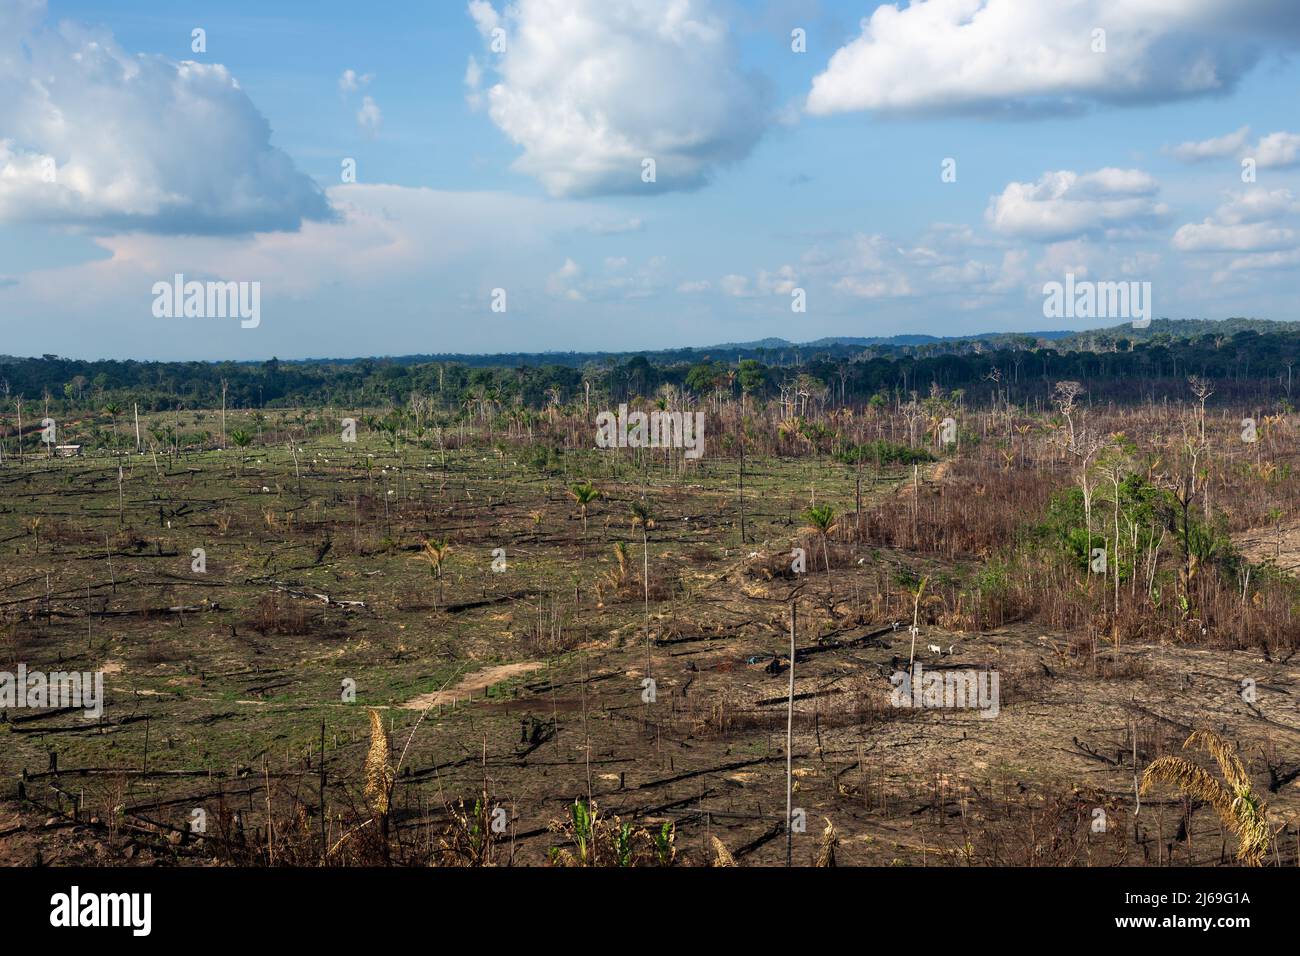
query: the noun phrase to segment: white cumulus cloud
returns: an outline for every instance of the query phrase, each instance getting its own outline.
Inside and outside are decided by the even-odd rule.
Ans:
[[[1280,168],[1294,166],[1300,164],[1300,134],[1278,131],[1265,136],[1257,143],[1252,151],[1259,168]]]
[[[1245,143],[1250,131],[1249,126],[1244,126],[1235,131],[1221,136],[1199,141],[1186,141],[1168,150],[1177,158],[1186,162],[1198,162],[1206,160],[1234,156],[1240,152]]]
[[[1300,39],[1300,26],[1290,0],[1076,0],[1068,3],[1027,2],[1023,0],[917,0],[904,7],[884,3],[862,22],[861,34],[833,54],[825,70],[815,77],[805,106],[814,115],[861,110],[907,112],[991,112],[1056,113],[1081,109],[1095,103],[1166,101],[1227,92],[1270,51],[1294,49]]]
[[[1285,248],[1295,244],[1296,234],[1292,229],[1263,222],[1234,224],[1226,224],[1208,219],[1198,224],[1186,224],[1178,229],[1172,240],[1174,247],[1184,252],[1226,251],[1249,252]]]
[[[986,220],[991,228],[1002,234],[1045,241],[1057,240],[1112,230],[1128,229],[1154,224],[1168,216],[1169,208],[1155,197],[1160,185],[1153,177],[1143,171],[1106,168],[1083,175],[1069,170],[1046,172],[1034,183],[1013,182],[1008,184],[1001,194],[992,198],[986,211]]]
[[[712,11],[710,0],[516,0],[499,13],[486,0],[472,0],[468,10],[490,48],[494,29],[505,30],[505,52],[488,52],[482,68],[494,70],[497,79],[481,93],[491,119],[523,150],[514,168],[539,179],[553,196],[571,196],[690,189],[706,183],[719,166],[744,158],[759,139],[768,120],[766,84],[738,68],[728,22]],[[646,184],[642,177],[644,159],[655,160],[655,182]],[[470,101],[474,103],[478,84],[471,84]]]
[[[1185,224],[1177,230],[1172,240],[1174,248],[1186,252],[1269,252],[1294,247],[1297,242],[1297,230],[1286,223],[1286,218],[1300,213],[1300,205],[1288,189],[1271,190],[1253,189],[1232,195],[1202,222]]]
[[[329,220],[332,212],[322,191],[281,151],[270,144],[270,126],[224,66],[125,53],[107,32],[65,21],[43,28],[44,2],[7,0],[0,8],[0,221],[28,221],[82,226],[99,232],[146,231],[162,233],[222,234],[299,228],[304,220]]]

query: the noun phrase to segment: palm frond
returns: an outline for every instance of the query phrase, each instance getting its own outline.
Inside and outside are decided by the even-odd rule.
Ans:
[[[1249,788],[1250,784],[1249,777],[1234,747],[1213,731],[1208,729],[1197,729],[1188,737],[1183,746],[1187,749],[1199,745],[1214,757],[1225,780],[1231,789],[1235,790],[1243,786]]]
[[[815,866],[820,867],[837,867],[836,856],[836,851],[839,844],[839,837],[831,821],[826,817],[826,827],[821,837],[818,855]]]
[[[1228,790],[1207,771],[1186,758],[1175,755],[1164,755],[1152,762],[1144,771],[1139,792],[1144,795],[1157,783],[1165,783],[1176,787],[1194,799],[1210,804],[1225,823],[1235,829],[1235,820],[1232,808],[1232,797]]]
[[[1169,754],[1158,758],[1144,770],[1139,792],[1144,794],[1156,783],[1172,784],[1191,797],[1210,804],[1226,828],[1239,838],[1238,859],[1247,866],[1261,866],[1270,846],[1271,834],[1267,818],[1267,806],[1255,795],[1248,775],[1234,748],[1211,730],[1196,730],[1184,742],[1184,748],[1201,745],[1214,756],[1224,776],[1227,786],[1216,780],[1210,773],[1186,758]]]
[[[710,838],[715,857],[714,861],[712,865],[716,867],[736,867],[737,864],[733,856],[722,841],[715,835],[710,834]]]

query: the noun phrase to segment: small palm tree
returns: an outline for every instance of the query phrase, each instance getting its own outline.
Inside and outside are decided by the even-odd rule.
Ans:
[[[236,429],[230,433],[230,439],[239,449],[246,449],[251,442],[253,436],[245,430],[241,429]],[[240,457],[240,469],[247,459]]]
[[[627,547],[624,542],[619,541],[615,543],[613,551],[618,568],[617,572],[613,573],[611,577],[614,589],[617,590],[627,578],[627,570],[628,554]]]
[[[114,438],[116,439],[118,430],[117,427],[117,418],[121,413],[122,409],[121,405],[116,402],[110,401],[104,405],[103,410],[110,417],[113,428]]]
[[[643,538],[643,573],[645,604],[645,618],[648,626],[648,531],[654,527],[654,519],[651,511],[646,501],[643,499],[630,504],[632,529],[640,528]]]
[[[1184,749],[1196,746],[1203,748],[1215,758],[1224,780],[1221,784],[1210,773],[1186,758],[1178,755],[1164,755],[1149,764],[1143,774],[1139,794],[1145,794],[1154,783],[1172,783],[1189,796],[1210,804],[1225,826],[1239,839],[1238,860],[1248,866],[1260,866],[1269,849],[1270,837],[1266,805],[1254,794],[1250,778],[1235,748],[1211,730],[1201,729],[1193,732],[1183,744]]]
[[[434,540],[424,539],[422,543],[423,550],[414,560],[423,560],[429,564],[432,575],[437,579],[439,587],[439,604],[442,604],[443,592],[443,565],[451,550],[449,539]]]
[[[39,552],[39,531],[44,517],[38,515],[23,520],[23,525],[29,534],[33,536],[35,543],[35,550]]]
[[[575,483],[570,487],[568,494],[579,506],[581,515],[584,539],[587,533],[587,511],[589,505],[601,497],[602,492],[589,481]]]
[[[825,566],[829,590],[831,583],[828,550],[828,535],[837,529],[834,510],[832,506],[828,504],[813,505],[804,512],[803,516],[809,523],[809,530],[813,531],[819,535],[822,541]]]

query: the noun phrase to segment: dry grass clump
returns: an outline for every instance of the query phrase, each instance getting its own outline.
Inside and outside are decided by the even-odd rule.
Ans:
[[[770,732],[784,727],[784,711],[779,712],[774,708],[755,708],[749,696],[729,689],[722,689],[705,697],[688,697],[685,702],[685,708],[677,714],[684,719],[692,736],[705,737],[726,737],[743,732],[757,731]]]
[[[387,734],[384,729],[381,715],[375,709],[369,709],[370,727],[370,744],[365,763],[365,787],[364,791],[367,804],[376,816],[383,817],[388,814],[394,777],[391,765],[391,753]]]
[[[601,605],[627,600],[644,599],[646,593],[643,575],[638,573],[638,568],[634,567],[635,561],[624,542],[616,542],[611,550],[616,564],[598,577],[596,584],[597,595]],[[673,581],[651,566],[649,576],[649,601],[663,601],[671,595]]]
[[[299,636],[311,633],[317,621],[317,616],[300,606],[291,603],[276,592],[264,596],[260,599],[254,617],[246,623],[255,631],[265,636],[275,635],[292,636]]]
[[[1103,793],[1076,788],[1054,789],[972,806],[963,821],[965,832],[963,848],[955,855],[966,864],[998,867],[1017,866],[1117,866],[1125,862],[1130,850],[1124,817],[1127,811]],[[1100,817],[1106,824],[1099,832],[1093,828]]]
[[[444,866],[496,866],[499,861],[497,834],[493,824],[497,808],[493,808],[487,793],[483,792],[471,805],[467,805],[464,799],[458,799],[455,805],[449,808],[451,824],[438,840],[437,862]]]

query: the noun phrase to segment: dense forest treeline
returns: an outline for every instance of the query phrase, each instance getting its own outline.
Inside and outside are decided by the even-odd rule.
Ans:
[[[972,404],[999,401],[1042,404],[1058,379],[1086,382],[1090,403],[1185,400],[1188,375],[1213,381],[1216,400],[1264,404],[1291,403],[1300,356],[1300,325],[1233,319],[1222,323],[1159,321],[1143,331],[1123,327],[1076,334],[1054,341],[1019,335],[901,344],[784,345],[777,342],[675,352],[591,355],[583,364],[523,362],[520,356],[478,357],[487,365],[440,359],[418,362],[390,359],[243,362],[187,362],[81,361],[46,355],[40,358],[0,358],[0,400],[7,411],[19,400],[59,409],[138,403],[142,412],[217,407],[223,403],[232,408],[280,408],[314,404],[375,405],[404,403],[412,393],[432,396],[444,407],[483,405],[542,407],[563,402],[620,401],[657,395],[667,388],[700,401],[744,393],[760,401],[779,397],[824,407],[899,401],[937,386]]]

